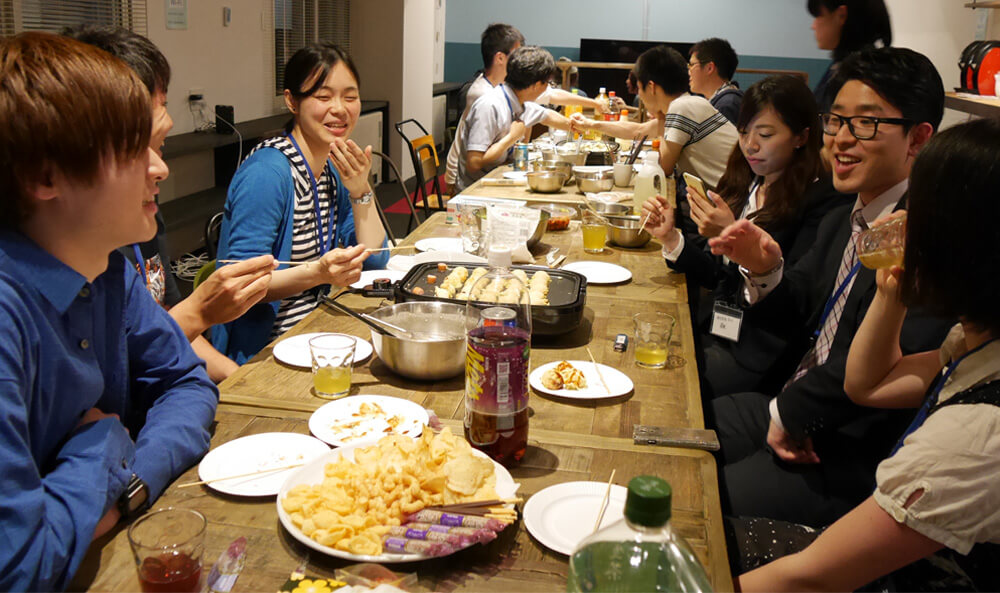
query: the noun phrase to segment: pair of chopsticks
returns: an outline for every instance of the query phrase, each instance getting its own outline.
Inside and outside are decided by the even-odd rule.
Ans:
[[[648,135],[644,135],[639,141],[635,143],[629,153],[626,163],[630,165],[634,164],[637,159],[639,153],[644,142],[648,139]]]
[[[235,475],[210,479],[182,484],[177,486],[179,488],[184,488],[207,484],[215,482],[235,479],[276,472],[294,468],[301,467],[304,463],[295,464],[267,469]]]
[[[400,249],[415,249],[415,247],[410,245],[405,246],[393,246],[381,248],[365,249],[364,253],[375,253]],[[294,266],[316,263],[319,260],[303,261],[286,261],[276,260],[276,264]],[[224,259],[222,260],[217,260],[217,263],[227,264],[238,263],[246,260],[240,260]]]
[[[425,510],[430,510],[469,515],[488,516],[492,514],[496,514],[497,510],[507,504],[512,504],[524,501],[520,498],[504,498],[451,504],[426,507]]]
[[[591,359],[596,371],[603,386],[609,396],[611,395],[611,391],[602,374],[599,366],[593,354],[589,347],[586,348],[588,354]]]
[[[606,489],[599,508],[600,508],[598,516],[592,532],[596,532],[599,528],[608,505],[611,487],[617,469],[613,469],[608,481]]]

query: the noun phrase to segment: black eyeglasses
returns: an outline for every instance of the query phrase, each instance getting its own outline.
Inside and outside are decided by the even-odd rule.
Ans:
[[[879,124],[904,125],[910,124],[911,120],[904,118],[884,118],[868,116],[843,116],[827,112],[820,114],[824,133],[832,136],[838,133],[842,125],[846,123],[851,134],[858,140],[871,140],[876,136]]]
[[[688,62],[687,66],[689,70],[694,68],[697,66],[703,65],[706,62],[697,61],[693,61],[695,62]]]

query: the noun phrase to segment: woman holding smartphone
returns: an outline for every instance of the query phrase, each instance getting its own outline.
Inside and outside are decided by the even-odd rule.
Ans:
[[[783,75],[765,78],[746,89],[737,124],[739,142],[732,152],[717,192],[702,193],[689,184],[688,195],[692,218],[702,236],[712,238],[738,217],[753,220],[768,230],[781,246],[788,266],[802,256],[813,242],[820,221],[831,208],[852,203],[852,198],[835,192],[819,161],[822,136],[817,106],[811,91],[799,77]],[[674,210],[662,196],[655,196],[642,206],[649,219],[646,229],[662,243],[664,259],[669,267],[686,274],[688,280],[710,291],[710,297],[696,306],[705,360],[703,374],[715,396],[747,390],[758,385],[766,372],[784,351],[784,341],[772,340],[762,353],[757,345],[750,369],[733,350],[739,343],[710,334],[716,302],[737,308],[741,284],[736,266],[704,249],[698,235],[686,235],[677,227]],[[727,372],[712,373],[716,361],[725,367]]]
[[[360,115],[361,105],[358,73],[348,53],[331,43],[313,43],[294,53],[285,68],[284,100],[292,116],[284,135],[261,142],[239,168],[229,188],[219,246],[219,259],[241,260],[270,252],[277,260],[310,263],[294,266],[281,265],[274,273],[263,305],[257,305],[236,321],[213,328],[213,345],[241,365],[277,336],[281,335],[315,308],[329,285],[345,286],[357,280],[363,267],[373,269],[384,268],[387,252],[368,257],[365,247],[377,248],[385,245],[385,234],[378,217],[369,178],[372,148],[360,148],[350,137]]]

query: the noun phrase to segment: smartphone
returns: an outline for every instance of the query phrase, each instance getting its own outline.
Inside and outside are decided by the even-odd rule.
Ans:
[[[683,175],[686,185],[694,190],[699,197],[708,206],[713,208],[714,204],[708,197],[703,181],[698,177],[685,172]]]

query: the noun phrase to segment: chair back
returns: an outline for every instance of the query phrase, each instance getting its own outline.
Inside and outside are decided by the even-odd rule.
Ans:
[[[406,141],[416,178],[416,190],[413,197],[421,202],[426,217],[430,214],[430,210],[444,210],[447,197],[442,195],[438,174],[440,162],[436,149],[434,139],[427,129],[416,120],[411,118],[397,123],[394,126],[398,134]],[[402,129],[408,124],[417,128],[421,134],[411,139]]]
[[[224,216],[224,212],[218,212],[211,217],[207,222],[204,231],[204,240],[207,253],[210,260],[214,260],[217,256],[217,251],[220,238],[222,221]]]

